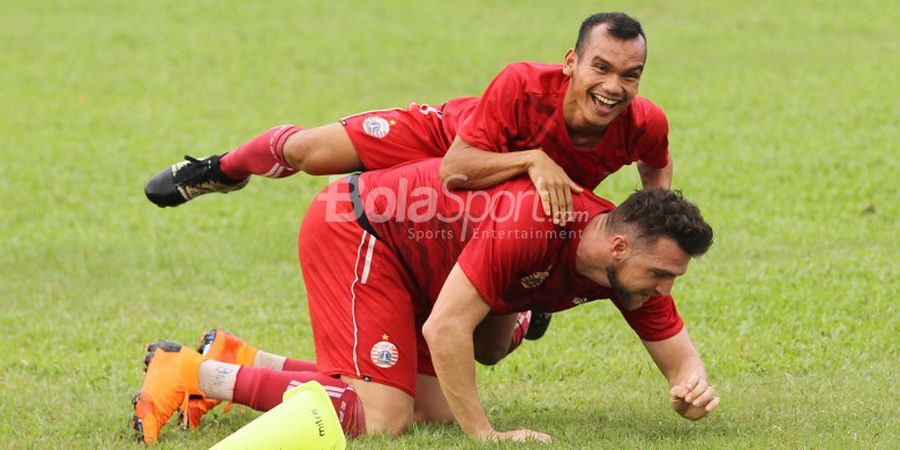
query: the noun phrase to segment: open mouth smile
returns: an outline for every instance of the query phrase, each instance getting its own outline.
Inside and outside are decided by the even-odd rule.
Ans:
[[[593,104],[598,111],[603,112],[609,112],[622,101],[614,99],[595,93],[590,93]]]

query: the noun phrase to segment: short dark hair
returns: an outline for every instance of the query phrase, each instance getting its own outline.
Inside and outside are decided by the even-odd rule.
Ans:
[[[646,40],[642,27],[639,21],[624,13],[620,12],[605,12],[595,14],[589,17],[582,22],[575,46],[576,53],[580,56],[582,55],[590,33],[596,26],[603,24],[608,24],[607,32],[612,36],[620,40],[630,40],[640,36]]]
[[[661,236],[673,239],[685,253],[693,257],[706,253],[713,243],[713,229],[703,218],[698,207],[685,199],[680,191],[672,191],[660,188],[648,188],[634,193],[613,211],[609,213],[607,225],[613,230],[620,230],[624,226],[633,226],[639,237],[649,243],[655,243]]]

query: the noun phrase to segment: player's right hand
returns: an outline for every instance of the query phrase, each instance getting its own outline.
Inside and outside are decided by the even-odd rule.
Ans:
[[[574,221],[572,193],[582,193],[584,189],[572,181],[562,168],[541,149],[534,149],[529,163],[527,171],[540,196],[544,213],[551,218],[554,224],[563,226],[568,222]]]
[[[671,387],[669,396],[671,406],[676,412],[685,418],[694,421],[701,419],[711,412],[719,405],[720,401],[715,389],[709,385],[706,379],[698,374],[692,374],[686,381],[681,384]]]
[[[506,441],[520,442],[535,441],[544,444],[548,444],[552,442],[552,438],[547,434],[522,428],[517,430],[502,432],[493,431],[486,436],[485,436],[484,440],[495,441]]]

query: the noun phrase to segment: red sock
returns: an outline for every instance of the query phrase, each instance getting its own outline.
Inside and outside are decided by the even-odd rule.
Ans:
[[[258,175],[273,178],[282,178],[292,175],[297,172],[288,165],[283,154],[283,147],[288,137],[303,129],[292,125],[282,125],[271,129],[247,142],[235,150],[224,155],[220,160],[220,170],[226,175],[235,179],[244,179],[252,175]]]
[[[343,430],[346,434],[355,437],[365,433],[365,423],[362,406],[354,390],[337,378],[310,371],[299,372],[277,371],[272,369],[243,366],[238,371],[233,393],[233,402],[245,405],[260,411],[268,411],[282,402],[282,396],[285,391],[309,381],[315,380],[323,386],[328,394],[337,413]]]
[[[286,359],[282,368],[283,371],[302,372],[316,372],[316,363],[314,362],[291,358],[286,358]]]
[[[507,354],[512,353],[522,342],[529,326],[532,313],[529,311],[519,313],[513,333]]]

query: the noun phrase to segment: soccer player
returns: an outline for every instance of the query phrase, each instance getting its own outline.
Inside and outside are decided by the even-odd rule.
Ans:
[[[302,171],[312,175],[333,174],[385,168],[416,159],[446,156],[440,173],[446,179],[452,176],[451,188],[485,188],[526,173],[540,192],[543,210],[556,223],[566,223],[572,211],[572,194],[581,192],[581,185],[592,189],[623,165],[636,162],[644,187],[671,187],[672,162],[668,149],[668,126],[664,112],[648,100],[637,95],[647,53],[645,35],[639,22],[623,13],[600,13],[587,18],[581,25],[575,48],[567,51],[562,65],[521,62],[505,66],[480,97],[455,98],[438,107],[420,105],[361,113],[321,127],[306,129],[291,125],[277,126],[228,153],[197,160],[190,157],[156,174],[145,187],[146,196],[159,207],[176,206],[204,193],[234,191],[246,185],[251,174],[279,179]]]
[[[492,427],[476,391],[475,360],[492,365],[507,355],[519,311],[560,311],[597,299],[609,299],[623,314],[668,382],[671,407],[690,420],[702,418],[717,406],[720,401],[669,294],[676,278],[684,274],[692,257],[704,254],[712,243],[712,230],[695,206],[673,192],[655,187],[634,193],[619,208],[587,191],[573,198],[573,221],[561,227],[550,222],[541,210],[539,193],[526,176],[484,190],[448,191],[439,176],[441,160],[431,159],[348,177],[329,185],[316,198],[305,215],[299,238],[299,256],[307,294],[316,355],[315,363],[264,354],[225,332],[206,340],[212,349],[205,356],[177,344],[161,342],[149,347],[147,376],[135,401],[135,424],[146,443],[154,442],[167,419],[179,408],[188,409],[191,397],[232,401],[265,410],[278,404],[285,389],[316,379],[327,388],[346,433],[403,433],[413,421],[454,421],[475,440],[551,440],[548,435],[527,429],[499,432]]]

